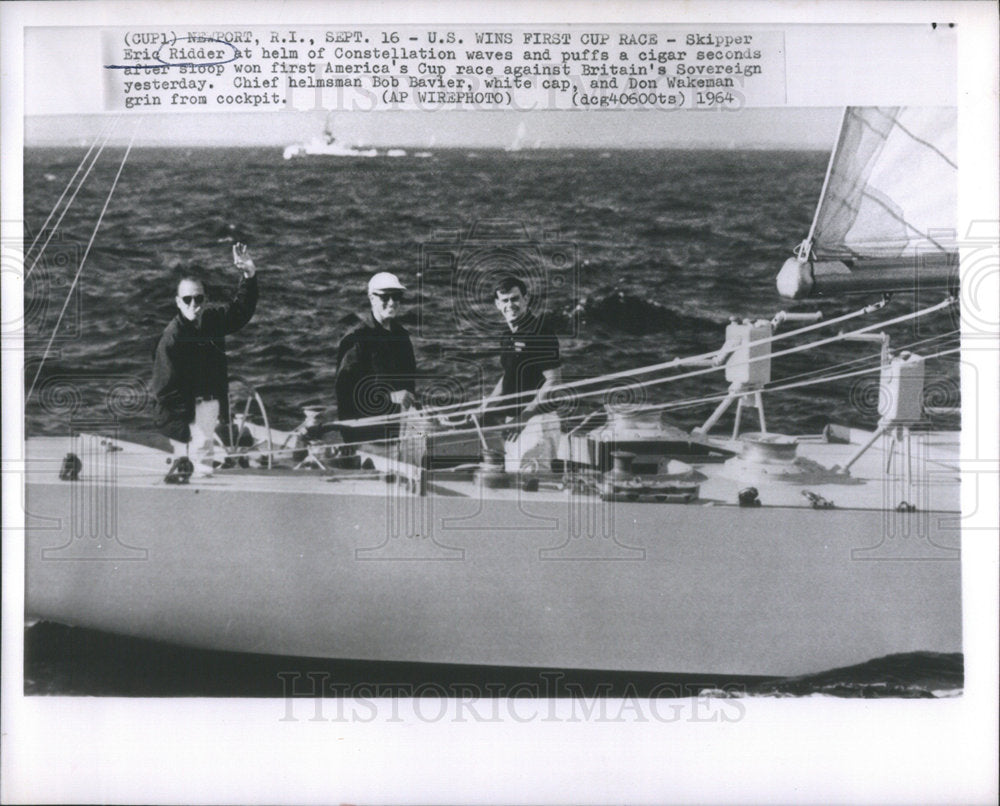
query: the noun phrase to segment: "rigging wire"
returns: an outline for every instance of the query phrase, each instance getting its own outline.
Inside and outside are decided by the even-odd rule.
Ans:
[[[669,361],[560,384],[551,388],[550,393],[581,387],[625,377],[631,377],[705,362],[719,354],[719,349],[685,358],[676,358]],[[831,326],[872,312],[884,306],[886,300],[826,321],[822,321],[776,335],[750,342],[746,346],[751,347],[767,344],[817,329]],[[476,411],[483,400],[473,400],[426,409],[437,414],[449,411],[460,414],[464,408]],[[401,414],[389,415],[340,421],[344,424],[378,424],[400,418]],[[646,382],[641,385],[651,385],[721,370],[726,364],[716,366],[663,380]],[[517,392],[492,398],[494,402],[511,401],[523,396]],[[495,412],[519,407],[516,403],[490,407],[488,411]],[[606,390],[601,389],[586,394],[603,394]],[[631,388],[627,387],[610,387],[616,391]]]
[[[782,377],[778,380],[785,381],[816,376],[829,371],[847,367],[865,362],[880,357],[880,353],[866,354],[856,358],[839,362],[826,366]],[[902,351],[914,351],[919,347],[928,345],[958,336],[961,330],[956,329],[946,333],[933,336],[896,346],[892,348],[894,352],[898,353]]]
[[[75,275],[67,293],[66,297],[39,364],[34,378],[25,398],[25,404],[29,400],[40,376],[44,365],[63,317],[68,307],[74,290],[78,282],[90,251],[105,215],[133,145],[138,129],[138,123],[132,130],[132,135],[100,214],[95,225]]]
[[[670,361],[579,380],[558,385],[552,388],[551,392],[577,388],[615,379],[654,373],[667,369],[675,369],[686,365],[704,362],[716,356],[720,350],[714,350],[699,355],[683,358],[675,358]],[[870,313],[885,304],[877,302],[875,306],[867,306],[832,319],[814,323],[789,331],[747,343],[750,348],[782,340],[814,330],[831,326]],[[666,380],[651,381],[643,385],[669,381],[720,370],[726,365],[715,366],[680,376],[671,376]],[[516,393],[493,398],[497,401],[514,399],[522,396]],[[471,405],[469,403],[439,407],[438,411]],[[516,404],[489,409],[493,411],[516,407]],[[631,387],[614,387],[615,390],[626,389]],[[605,390],[597,390],[598,395]],[[479,401],[471,401],[477,406]]]
[[[866,355],[851,361],[841,362],[816,370],[783,377],[762,387],[759,391],[765,394],[780,390],[796,388],[800,385],[820,384],[846,377],[874,372],[881,369],[880,353]],[[649,412],[693,408],[711,403],[719,403],[734,393],[724,392],[711,395],[661,403],[637,406],[634,411]],[[846,369],[850,366],[878,359],[879,364],[844,374],[827,374],[834,370]],[[933,341],[939,337],[933,337],[928,339],[901,346],[897,350],[907,350],[919,344]],[[951,349],[924,357],[928,359],[951,353],[956,350]],[[809,384],[799,382],[809,380]]]
[[[764,387],[761,392],[766,394],[869,374],[881,370],[881,366],[874,366],[845,372],[833,375]],[[724,400],[728,393],[720,393],[716,395],[671,402],[647,407],[639,407],[643,411],[662,411],[693,407]],[[308,447],[314,450],[318,448],[356,448],[362,445],[398,442],[400,438],[370,440],[363,442],[311,443]],[[478,428],[455,429],[444,432],[436,432],[437,436],[445,435],[449,436],[467,434],[472,436],[482,432],[500,431],[509,429],[510,425],[497,425]],[[302,446],[287,447],[283,446],[268,451],[254,450],[251,455],[263,457],[269,455],[274,457],[286,454],[290,455],[305,450]],[[961,352],[960,346],[942,350],[924,357],[926,361]],[[344,476],[345,480],[380,479],[378,472],[370,474],[355,474]],[[585,418],[582,414],[564,418],[564,422]],[[146,467],[128,467],[139,470],[145,475]],[[232,457],[240,454],[227,454]]]
[[[63,192],[53,207],[48,217],[25,254],[26,258],[44,231],[56,210],[92,151],[98,140],[103,134],[104,139],[63,209],[59,217],[33,261],[31,265],[24,273],[24,281],[28,278],[42,256],[61,224],[64,217],[72,205],[76,197],[109,141],[121,119],[120,114],[99,134],[79,165]]]
[[[760,391],[765,394],[869,374],[881,370],[880,352],[786,377],[775,383],[764,386]],[[635,413],[677,410],[696,407],[724,400],[732,394],[728,390],[714,394],[655,404],[637,405],[630,410]],[[478,435],[484,433],[510,430],[511,423],[473,428],[454,427],[434,433],[440,435]],[[947,305],[951,301],[947,300],[932,307],[853,331],[860,332],[924,315]],[[378,444],[396,442],[406,436],[352,442],[324,443],[312,443],[312,447],[356,447],[366,444]],[[895,348],[897,352],[951,338],[960,333],[957,329],[949,332],[906,343]],[[262,455],[274,455],[290,454],[303,449],[299,446],[283,446],[269,451],[254,451]],[[831,375],[829,371],[847,367],[874,359],[880,361],[873,366]],[[721,368],[722,366],[639,385],[647,386],[702,374]],[[843,339],[848,333],[787,350],[779,354],[809,349],[814,345]],[[323,424],[325,428],[335,428],[339,425],[353,422],[388,423],[389,419],[370,418],[363,421],[336,421]],[[561,417],[562,424],[584,421],[590,414],[583,413]],[[960,346],[925,356],[926,360],[958,352]],[[421,417],[433,416],[434,409],[429,408],[421,411]],[[390,416],[397,419],[411,417],[411,414]],[[620,391],[629,387],[612,387],[611,391]],[[748,364],[757,359],[751,359],[737,364]],[[595,394],[591,392],[579,396],[586,397]]]
[[[86,152],[49,213],[45,221],[24,253],[26,258],[35,246],[68,192],[79,173],[102,137],[106,135],[111,127],[120,120],[120,116],[110,120],[106,120]]]
[[[759,390],[762,394],[770,394],[869,374],[882,371],[881,363],[876,365],[815,378],[806,378],[799,380],[784,379],[778,383],[765,386]],[[725,400],[731,394],[728,390],[711,395],[695,397],[678,401],[636,406],[629,413],[665,411],[696,407]],[[469,435],[474,436],[481,432],[486,433],[509,431],[513,425],[509,423],[475,428],[458,427],[432,433],[437,436]],[[367,444],[384,444],[407,440],[406,436],[351,442],[323,443],[310,443],[310,448],[355,448]],[[267,451],[253,451],[261,456],[287,454],[303,450],[301,446],[283,447]],[[952,347],[922,357],[926,360],[931,360],[960,352],[961,347]],[[581,413],[561,418],[563,424],[584,420],[590,415]],[[335,427],[336,423],[329,423],[323,427]]]
[[[836,374],[813,378],[805,378],[800,380],[792,381],[785,379],[778,383],[762,387],[759,391],[763,394],[770,394],[775,392],[820,384],[873,373],[882,369],[881,365],[846,371]],[[728,397],[730,393],[719,393],[710,397],[690,398],[686,400],[659,404],[652,404],[646,407],[638,407],[638,411],[664,411],[685,408],[691,408],[710,403],[720,402]],[[928,356],[924,356],[925,361],[959,352],[961,347],[955,347],[942,350]]]
[[[751,357],[741,362],[729,362],[727,366],[743,366],[759,361],[812,349],[844,339],[849,336],[863,333],[925,316],[954,304],[955,298],[950,297],[932,306],[849,331],[775,352],[765,356]],[[719,353],[714,351],[693,357],[618,372],[558,385],[549,389],[549,397],[561,391],[604,382],[610,380],[644,374],[667,368],[676,368],[705,361]],[[643,387],[651,387],[723,370],[727,363],[678,374],[619,386],[575,393],[576,398],[599,396],[611,391],[619,393]],[[751,348],[856,317],[866,312],[867,308],[825,322],[817,323],[789,332],[750,342],[746,346]],[[404,416],[403,412],[386,415],[335,421],[328,425],[377,425],[400,421]],[[450,411],[454,416],[476,410],[481,406],[481,399],[425,409],[426,414],[439,414]],[[499,406],[490,406],[488,410],[493,413],[517,408],[522,404],[507,403]],[[515,393],[497,397],[495,401],[507,401],[523,397],[523,395]]]

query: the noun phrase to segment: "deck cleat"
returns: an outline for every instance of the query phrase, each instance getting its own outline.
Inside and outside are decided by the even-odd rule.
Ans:
[[[195,470],[193,463],[185,455],[177,458],[164,478],[164,482],[168,484],[187,484]]]
[[[82,462],[75,453],[70,452],[66,454],[63,460],[59,474],[60,480],[67,481],[75,481],[79,480],[79,474],[82,469]]]

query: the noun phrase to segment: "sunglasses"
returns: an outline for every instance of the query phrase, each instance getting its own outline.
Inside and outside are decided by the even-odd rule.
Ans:
[[[199,294],[195,295],[190,295],[181,297],[182,302],[186,305],[191,305],[192,301],[196,304],[200,304],[204,302],[205,298],[205,294]]]
[[[384,292],[375,292],[375,295],[384,301],[391,300],[398,302],[402,302],[404,298],[404,293],[399,291],[388,291]]]

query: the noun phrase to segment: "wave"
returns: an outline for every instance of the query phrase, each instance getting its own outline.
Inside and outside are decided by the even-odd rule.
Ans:
[[[752,684],[739,690],[703,690],[702,695],[727,697],[800,697],[821,695],[845,698],[936,698],[960,694],[964,683],[964,658],[962,653],[941,653],[919,651],[889,655],[852,666],[842,667],[817,673]]]
[[[336,166],[307,162],[287,165],[273,149],[135,149],[57,331],[52,350],[42,378],[80,366],[90,373],[150,378],[149,349],[175,312],[173,282],[190,263],[203,265],[213,299],[226,299],[235,285],[229,245],[247,241],[260,271],[260,303],[252,322],[229,342],[233,372],[264,385],[311,366],[326,372],[349,314],[366,306],[366,281],[376,270],[396,272],[411,289],[401,320],[415,338],[420,364],[475,385],[479,345],[502,325],[489,299],[471,299],[457,306],[454,291],[465,233],[490,221],[518,224],[546,257],[555,253],[551,244],[570,245],[577,269],[546,290],[545,306],[563,340],[566,366],[588,377],[650,362],[650,355],[699,353],[721,345],[728,316],[769,317],[774,313],[773,274],[809,222],[826,162],[822,155],[760,154],[748,159],[697,152],[617,152],[604,159],[594,153],[555,151],[512,162],[508,155],[485,153],[469,162],[465,150],[439,152],[436,160]],[[25,338],[31,376],[51,335],[114,176],[116,164],[95,169],[30,277],[25,300]],[[25,229],[29,244],[63,191],[64,181],[46,181],[44,173],[69,174],[81,154],[29,149],[24,154]],[[775,426],[842,410],[850,424],[871,426],[871,418],[854,410],[843,384],[809,390],[810,396],[781,395],[768,407]],[[295,409],[316,394],[302,378],[286,387],[269,386],[268,405]],[[65,421],[45,410],[32,397],[25,412],[29,433],[65,431]],[[80,413],[102,416],[100,400],[94,412],[86,395]],[[691,412],[686,425],[700,424],[702,412]],[[932,335],[957,325],[933,323]],[[789,359],[778,370],[802,371]],[[264,350],[272,342],[295,347]],[[640,185],[622,178],[642,175]]]
[[[650,222],[643,227],[640,231],[644,237],[652,239],[663,239],[667,238],[700,241],[711,239],[715,234],[710,223],[687,223],[672,221],[663,221],[659,220]]]
[[[650,299],[646,295],[612,286],[606,286],[592,293],[574,306],[567,306],[561,312],[550,314],[556,326],[566,328],[576,318],[579,322],[601,325],[611,330],[639,335],[704,327],[717,328],[719,324],[710,319],[681,312]]]
[[[214,215],[203,218],[198,218],[181,226],[179,230],[175,229],[175,234],[195,238],[204,243],[235,243],[239,242],[253,244],[254,240],[252,233],[247,226],[227,220],[223,216]]]

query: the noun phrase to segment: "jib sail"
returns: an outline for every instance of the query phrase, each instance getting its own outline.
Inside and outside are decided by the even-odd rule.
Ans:
[[[796,257],[786,262],[778,278],[778,289],[783,296],[799,297],[832,291],[903,290],[953,285],[957,274],[957,112],[953,107],[849,107],[845,113],[839,137],[830,161],[820,200],[808,238],[798,248]]]

